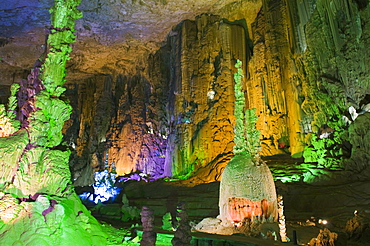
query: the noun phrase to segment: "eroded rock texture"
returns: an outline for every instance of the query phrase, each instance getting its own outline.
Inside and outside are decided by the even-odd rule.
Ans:
[[[232,153],[233,125],[235,120],[233,114],[233,69],[236,59],[247,60],[246,43],[246,31],[242,24],[228,23],[217,16],[202,15],[195,21],[185,21],[174,29],[168,38],[167,45],[163,46],[157,53],[152,55],[149,61],[149,79],[139,74],[132,77],[119,76],[114,84],[114,113],[106,139],[101,136],[106,121],[98,120],[109,118],[108,101],[97,103],[107,90],[87,84],[85,94],[79,88],[79,93],[85,100],[79,99],[80,136],[77,141],[78,155],[82,156],[82,150],[87,151],[94,156],[99,149],[94,145],[105,141],[109,164],[115,165],[118,174],[123,175],[137,170],[155,177],[172,176],[184,177],[203,167],[207,167],[205,180],[219,179],[222,169]],[[102,110],[90,110],[93,105],[101,105]]]
[[[255,223],[259,223],[268,221],[272,222],[277,220],[277,200],[275,187],[272,175],[267,165],[260,160],[256,160],[249,155],[241,154],[236,154],[226,167],[220,183],[220,194],[219,203],[220,213],[219,217],[225,227],[235,227],[250,226]]]
[[[170,64],[166,69],[170,71],[167,81],[170,82],[167,107],[168,113],[168,133],[167,166],[167,170],[171,171],[174,176],[186,176],[196,171],[201,172],[204,179],[218,179],[222,169],[229,159],[232,152],[233,128],[235,120],[233,113],[233,103],[235,99],[233,88],[233,69],[236,59],[247,60],[246,46],[247,34],[244,27],[236,23],[229,23],[217,16],[202,15],[194,21],[185,21],[174,29],[172,35],[168,40],[168,46],[170,46]],[[203,167],[207,167],[207,171],[202,171]]]
[[[14,84],[11,88],[11,96],[7,105],[0,105],[1,122],[0,131],[0,157],[1,161],[0,196],[0,245],[69,245],[73,244],[100,245],[106,244],[106,236],[96,221],[82,204],[72,188],[70,179],[71,175],[68,164],[70,152],[59,148],[63,138],[62,132],[63,124],[69,117],[72,108],[62,99],[61,94],[65,91],[63,87],[67,60],[71,51],[70,44],[74,42],[74,29],[75,19],[81,16],[77,9],[79,1],[56,1],[54,6],[50,8],[53,30],[47,40],[48,48],[46,57],[37,62],[26,80],[22,80],[18,85]]]
[[[296,157],[302,156],[305,146],[309,145],[312,134],[319,134],[321,128],[327,124],[338,132],[348,129],[342,125],[335,128],[332,123],[339,122],[342,116],[347,115],[348,107],[352,106],[360,111],[368,102],[364,99],[368,90],[368,69],[365,65],[367,60],[366,49],[368,30],[367,23],[368,7],[355,2],[329,1],[305,2],[293,1],[265,1],[260,9],[252,16],[245,16],[247,5],[240,4],[238,11],[227,6],[220,10],[221,16],[203,14],[194,21],[186,20],[171,30],[163,47],[148,57],[146,69],[132,76],[116,76],[113,89],[116,93],[110,126],[106,139],[109,164],[114,164],[121,175],[137,170],[159,177],[165,176],[188,177],[195,175],[197,180],[207,181],[218,180],[226,163],[231,159],[235,119],[233,113],[233,72],[236,59],[241,59],[244,63],[246,108],[256,108],[258,118],[257,129],[261,131],[262,154],[266,156],[286,153]],[[232,20],[241,19],[233,23],[221,17],[225,16]],[[97,88],[97,94],[104,90]],[[95,153],[95,146],[89,152]],[[341,145],[339,138],[334,141]]]
[[[364,150],[369,149],[370,137],[369,131],[370,126],[369,125],[370,113],[366,113],[359,116],[353,123],[349,128],[349,137],[353,146],[351,156],[346,162],[346,170],[350,171],[350,174],[354,180],[358,179],[362,179],[368,177],[369,173],[369,165],[370,159],[369,152]]]
[[[155,178],[163,177],[166,144],[167,142],[165,132],[160,130],[161,126],[159,122],[160,112],[159,108],[161,103],[159,98],[157,98],[158,88],[153,87],[144,76],[137,75],[131,78],[121,78],[117,83],[116,88],[123,88],[122,95],[118,100],[117,115],[112,121],[108,143],[108,160],[115,165],[118,174],[127,174],[135,171],[139,171],[150,175]]]
[[[261,130],[262,140],[262,155],[269,155],[280,154],[284,151],[290,152],[293,155],[299,155],[302,150],[301,133],[300,123],[301,119],[301,112],[298,97],[300,93],[299,81],[295,78],[294,73],[295,65],[292,61],[289,41],[292,37],[288,26],[290,23],[286,4],[282,1],[266,1],[252,26],[253,34],[253,56],[249,63],[249,77],[246,82],[248,94],[248,106],[252,108],[257,108],[256,113],[259,118],[257,125],[257,129]]]
[[[152,87],[146,78],[140,75],[132,77],[119,76],[115,79],[108,75],[102,75],[86,79],[78,84],[70,84],[68,97],[72,98],[71,103],[75,108],[71,118],[66,127],[66,142],[76,150],[69,163],[74,173],[74,183],[79,186],[90,185],[94,182],[93,177],[93,172],[107,168],[122,175],[137,171],[143,172],[157,178],[163,176],[166,144],[166,130],[160,129],[159,118],[164,112],[157,108],[166,103],[158,94],[158,89]]]
[[[70,163],[76,184],[91,184],[93,170],[102,168],[107,164],[121,175],[137,170],[157,177],[172,176],[181,178],[195,176],[194,182],[219,180],[223,169],[232,156],[234,119],[233,112],[233,75],[236,58],[244,63],[246,108],[255,108],[258,117],[257,128],[261,133],[263,156],[287,154],[300,158],[308,146],[316,152],[314,162],[324,161],[323,167],[351,170],[357,166],[353,162],[368,166],[368,160],[361,153],[369,152],[366,144],[361,144],[359,151],[350,148],[358,143],[357,133],[341,122],[343,115],[353,121],[347,110],[351,106],[361,114],[367,110],[370,95],[369,62],[370,9],[367,1],[327,0],[297,1],[280,1],[266,0],[234,2],[223,1],[216,5],[210,1],[195,2],[189,1],[176,5],[174,1],[135,1],[85,2],[81,5],[86,17],[77,23],[78,38],[69,66],[69,97],[75,108],[71,123],[66,126],[66,142],[75,146],[76,153]],[[14,32],[1,33],[0,45],[1,69],[5,87],[0,96],[3,102],[9,93],[6,86],[22,77],[24,68],[30,67],[44,51],[45,30],[44,25],[48,18],[43,15],[48,6],[48,0],[37,6],[19,1],[25,13],[33,12],[34,27],[14,17],[23,13],[12,4],[1,8],[5,31],[11,26],[10,19],[31,37],[15,37]],[[331,140],[322,145],[327,151],[316,149],[312,136],[321,134],[320,129],[331,129]],[[334,161],[338,157],[347,158],[348,162]],[[367,172],[360,172],[355,178],[365,177]]]
[[[106,144],[106,136],[112,115],[114,115],[114,95],[112,91],[113,82],[111,76],[101,75],[84,80],[78,84],[72,84],[68,85],[69,90],[67,90],[66,96],[70,98],[70,102],[73,107],[73,111],[70,120],[66,123],[64,131],[65,133],[65,142],[73,151],[70,161],[70,165],[73,175],[74,184],[78,186],[91,185],[94,181],[93,171],[104,168],[104,156]]]

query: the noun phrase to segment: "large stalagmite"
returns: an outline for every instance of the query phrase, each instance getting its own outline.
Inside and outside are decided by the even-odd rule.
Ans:
[[[238,59],[235,65],[237,71],[234,75],[235,84],[234,88],[235,94],[235,101],[234,114],[236,119],[233,150],[235,154],[225,168],[221,178],[219,204],[220,214],[218,218],[221,219],[223,227],[233,227],[246,229],[246,233],[254,233],[259,231],[258,224],[266,222],[273,222],[277,220],[277,199],[274,181],[271,173],[267,165],[262,160],[260,156],[261,147],[260,136],[260,131],[256,130],[256,122],[258,119],[255,115],[255,109],[245,109],[245,94],[243,88],[244,75],[241,61]]]
[[[272,223],[277,221],[277,199],[274,181],[268,166],[264,163],[260,157],[260,133],[256,128],[256,122],[258,118],[255,115],[255,109],[249,109],[245,110],[245,94],[243,88],[244,75],[241,61],[238,59],[235,65],[238,71],[234,74],[235,84],[235,99],[234,114],[236,118],[236,122],[234,128],[234,156],[226,166],[222,176],[220,185],[219,208],[220,213],[216,220],[211,220],[213,224],[208,224],[208,219],[202,221],[196,226],[196,230],[213,233],[224,234],[242,233],[248,235],[259,235],[262,231],[261,224],[268,222]]]
[[[252,227],[253,224],[265,222],[274,222],[277,218],[277,199],[274,181],[271,173],[268,167],[262,160],[254,159],[250,155],[240,154],[236,154],[227,165],[222,175],[220,186],[220,193],[219,204],[220,212],[219,219],[221,219],[224,226],[229,227]]]

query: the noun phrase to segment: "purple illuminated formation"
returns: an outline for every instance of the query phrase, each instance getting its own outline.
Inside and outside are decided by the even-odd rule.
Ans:
[[[29,124],[29,118],[30,114],[36,111],[37,109],[35,105],[35,95],[45,88],[39,76],[40,72],[40,67],[36,67],[31,70],[31,74],[27,76],[27,80],[23,79],[20,82],[20,88],[17,94],[18,102],[18,111],[17,118],[21,123],[21,127],[27,127]]]

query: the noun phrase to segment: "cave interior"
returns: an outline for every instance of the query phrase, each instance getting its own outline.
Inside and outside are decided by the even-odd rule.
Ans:
[[[319,246],[370,245],[370,88],[370,9],[368,0],[77,0],[4,0],[0,5],[0,245],[44,246],[49,245],[164,245],[220,245],[314,245]]]

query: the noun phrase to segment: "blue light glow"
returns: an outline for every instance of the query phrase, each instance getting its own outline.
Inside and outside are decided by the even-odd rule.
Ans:
[[[103,170],[105,171],[95,172],[95,183],[93,186],[95,190],[95,197],[94,201],[95,203],[109,201],[107,200],[112,200],[118,195],[121,190],[121,189],[114,186],[115,182],[116,174],[114,173],[109,173],[108,170]]]
[[[95,182],[93,186],[94,190],[94,194],[93,194],[86,192],[80,195],[79,195],[81,199],[86,200],[92,201],[96,204],[100,202],[105,202],[109,200],[114,200],[116,196],[120,193],[121,189],[114,186],[115,182],[116,174],[114,173],[109,173],[107,169],[103,171],[99,171],[95,172],[94,177],[95,175]]]

